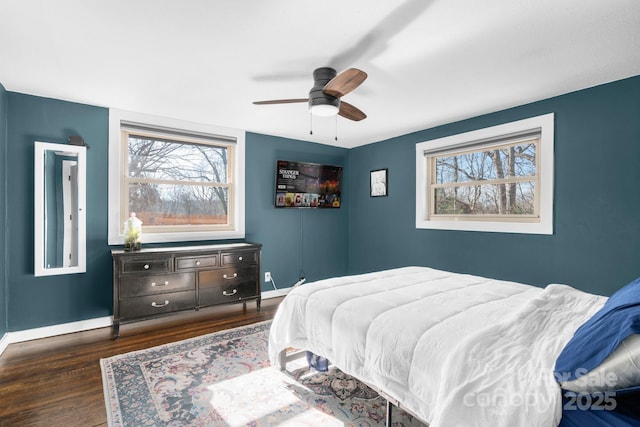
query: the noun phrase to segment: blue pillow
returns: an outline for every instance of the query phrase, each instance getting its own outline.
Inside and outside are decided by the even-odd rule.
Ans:
[[[586,322],[577,329],[574,335],[564,348],[556,361],[555,374],[558,381],[569,381],[573,380],[597,367],[608,356],[613,352],[624,339],[631,335],[640,333],[640,277],[621,289],[609,298],[602,308],[597,312]]]

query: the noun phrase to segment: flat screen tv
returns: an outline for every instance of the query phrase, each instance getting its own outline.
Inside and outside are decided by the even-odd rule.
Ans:
[[[341,203],[342,166],[338,166],[283,160],[278,160],[276,166],[275,189],[275,208],[339,208]]]

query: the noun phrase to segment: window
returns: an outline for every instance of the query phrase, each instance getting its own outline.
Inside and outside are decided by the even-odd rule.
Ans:
[[[516,122],[420,143],[416,147],[417,184],[416,201],[416,228],[548,234],[553,234],[552,213],[553,201],[553,113]]]
[[[236,130],[215,128],[210,126],[112,110],[110,114],[110,166],[110,180],[109,244],[119,244],[123,243],[124,223],[133,211],[143,223],[143,242],[164,242],[236,238],[244,237],[244,133]]]

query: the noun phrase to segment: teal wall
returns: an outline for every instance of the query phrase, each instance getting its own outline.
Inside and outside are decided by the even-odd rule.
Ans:
[[[263,243],[262,272],[270,270],[279,288],[291,286],[303,272],[308,280],[406,265],[423,265],[540,285],[552,282],[566,283],[591,292],[609,294],[640,274],[640,219],[640,193],[637,189],[640,177],[640,76],[349,150],[330,146],[251,133],[246,134],[246,240]],[[3,175],[0,193],[0,237],[3,247],[0,263],[0,333],[21,330],[112,315],[111,260],[107,243],[108,109],[9,92],[0,86],[0,160]],[[555,234],[548,236],[426,230],[415,229],[415,143],[551,112],[556,113]],[[70,135],[81,135],[91,147],[87,152],[87,273],[37,278],[33,276],[33,141],[65,143]],[[332,164],[344,167],[343,206],[337,210],[273,208],[275,161],[280,159]],[[389,197],[369,198],[369,170],[389,167]],[[263,284],[263,291],[272,290],[270,284]]]
[[[3,85],[0,83],[0,340],[7,331],[7,300],[6,259],[7,254],[5,234],[6,224],[5,217],[6,219],[6,187],[7,183],[6,172],[7,123],[7,114],[8,94]]]
[[[2,288],[3,302],[8,300],[8,312],[1,311],[3,328],[0,332],[21,330],[112,315],[112,293],[110,248],[107,244],[108,181],[108,109],[3,91],[0,100],[7,98],[8,139],[1,146],[7,148],[7,182],[8,231],[2,240],[7,248],[7,286]],[[275,162],[279,159],[297,160],[346,166],[348,150],[324,145],[248,133],[246,139],[246,240],[263,243],[263,271],[270,270],[278,287],[288,287],[297,281],[303,269],[308,280],[346,274],[348,270],[348,210],[346,206],[333,210],[276,210],[273,205]],[[87,272],[82,274],[42,277],[33,277],[33,159],[34,141],[65,143],[70,135],[81,135],[90,147],[87,152]],[[273,290],[270,284],[263,284],[263,291]]]
[[[420,265],[517,281],[542,286],[551,283],[565,283],[587,291],[608,295],[640,275],[640,76],[506,110],[418,132],[351,150],[350,167],[352,189],[349,204],[349,270],[353,273],[404,265]],[[555,115],[555,177],[554,232],[552,236],[430,230],[415,229],[415,143],[553,112]],[[369,170],[389,167],[389,197],[370,198],[368,194]]]
[[[108,120],[108,109],[9,92],[8,106],[7,189],[7,220],[9,225],[6,236],[8,256],[8,330],[13,331],[107,316],[112,314],[111,267],[110,253],[106,238],[107,234]],[[80,135],[90,147],[87,151],[87,272],[82,274],[40,277],[34,277],[33,252],[33,229],[34,141],[40,141],[67,144],[68,136]]]
[[[348,164],[349,151],[343,148],[251,133],[246,134],[246,239],[263,244],[262,259],[262,270],[271,272],[276,285],[280,288],[291,286],[298,280],[303,269],[306,280],[310,281],[348,273],[348,202],[337,209],[275,209],[274,204],[274,184],[277,159],[328,164],[344,167],[343,200],[349,201]],[[263,284],[263,291],[274,289],[268,284]]]

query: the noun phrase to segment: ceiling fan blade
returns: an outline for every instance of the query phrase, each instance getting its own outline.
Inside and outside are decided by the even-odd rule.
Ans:
[[[338,114],[343,117],[355,121],[359,121],[364,119],[368,116],[356,107],[346,102],[342,101],[341,100]]]
[[[339,98],[354,90],[356,88],[367,78],[367,74],[363,71],[355,68],[349,68],[339,74],[331,80],[324,86],[323,91],[326,94]]]
[[[308,102],[308,98],[300,98],[296,99],[286,99],[274,100],[258,101],[254,101],[253,104],[258,105],[280,104]]]
[[[388,49],[389,45],[388,41],[405,29],[418,18],[430,7],[435,3],[435,0],[426,1],[424,0],[406,0],[393,10],[378,23],[366,34],[345,50],[327,62],[337,69],[343,69],[351,65],[358,63],[369,63]]]

